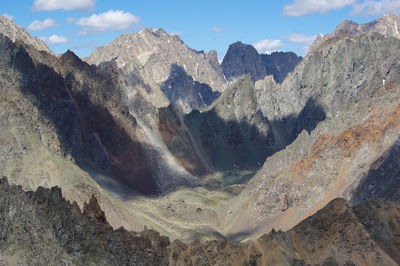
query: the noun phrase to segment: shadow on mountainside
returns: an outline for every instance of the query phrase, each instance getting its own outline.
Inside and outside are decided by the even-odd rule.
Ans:
[[[55,72],[51,67],[39,63],[35,65],[27,52],[9,41],[9,46],[14,46],[15,53],[9,63],[18,73],[21,83],[21,91],[53,125],[65,156],[71,155],[83,169],[91,168],[101,170],[105,176],[110,176],[111,183],[121,183],[131,189],[147,195],[157,195],[161,192],[153,171],[161,169],[159,160],[148,160],[146,154],[159,154],[150,144],[140,143],[136,135],[136,120],[129,112],[110,76],[98,74],[96,67],[87,65],[69,51],[58,60],[66,71],[65,77]],[[250,179],[252,175],[264,162],[267,157],[284,148],[293,141],[302,130],[312,131],[319,122],[325,119],[325,111],[316,101],[309,99],[300,115],[287,117],[279,121],[269,121],[258,111],[255,116],[258,122],[271,125],[267,135],[260,132],[256,126],[244,121],[224,121],[213,110],[206,112],[193,111],[181,121],[174,110],[164,109],[160,110],[160,128],[165,142],[172,153],[188,171],[201,177],[213,171],[223,172],[224,185],[244,182]],[[244,170],[248,171],[243,177],[233,180],[231,171]],[[194,186],[189,182],[184,182],[166,187],[166,192],[170,192],[178,186]],[[116,194],[121,189],[110,184],[108,189],[115,189]],[[108,184],[106,179],[98,183]]]
[[[193,109],[202,110],[213,102],[221,93],[217,91],[213,91],[209,85],[194,80],[192,76],[188,75],[184,69],[184,68],[176,64],[172,64],[170,70],[170,74],[167,80],[161,85],[160,89],[169,100],[173,104],[181,111],[185,113]]]
[[[261,111],[256,112],[255,116],[259,125],[269,125],[267,134],[263,134],[255,124],[250,124],[246,121],[226,121],[219,117],[214,109],[201,113],[195,110],[185,117],[184,121],[199,148],[201,155],[207,163],[210,169],[224,172],[224,178],[227,180],[234,170],[247,170],[254,171],[260,168],[268,157],[283,149],[295,140],[302,130],[306,130],[310,133],[315,128],[319,122],[325,120],[326,116],[323,108],[318,102],[313,99],[309,99],[301,112],[297,115],[288,116],[280,120],[267,121],[269,120],[262,115]],[[251,178],[251,174],[237,181],[246,181]]]
[[[373,163],[371,164],[369,172],[364,179],[356,189],[355,194],[350,202],[352,205],[356,205],[370,198],[385,198],[391,200],[400,200],[400,167],[399,169],[400,161],[400,137],[392,147],[387,150],[384,154]]]
[[[16,52],[12,61],[13,66],[19,73],[21,84],[19,88],[24,96],[36,106],[43,116],[47,118],[53,125],[64,153],[61,157],[71,155],[80,166],[91,165],[109,175],[117,177],[118,181],[130,188],[141,193],[150,195],[160,193],[151,171],[151,165],[143,157],[144,152],[141,144],[137,141],[134,131],[137,122],[129,113],[128,109],[120,99],[112,114],[109,106],[106,102],[110,96],[104,92],[113,88],[106,87],[96,95],[88,95],[99,89],[95,82],[98,77],[94,72],[95,68],[80,61],[81,66],[71,66],[79,68],[80,74],[88,75],[85,85],[76,80],[73,73],[67,74],[65,78],[48,66],[39,63],[35,66],[31,58],[22,46],[15,47]],[[102,105],[98,100],[99,98],[106,103]],[[10,45],[14,44],[10,40]]]

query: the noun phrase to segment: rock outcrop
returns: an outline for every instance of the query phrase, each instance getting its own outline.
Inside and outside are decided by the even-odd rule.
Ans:
[[[348,35],[355,37],[360,36],[366,33],[371,32],[376,32],[386,37],[394,37],[400,39],[400,30],[399,32],[400,24],[400,18],[396,15],[387,14],[382,17],[375,20],[371,22],[363,24],[359,24],[352,21],[346,20],[342,21],[337,27],[333,33],[324,35],[324,36],[318,34],[317,38],[311,46],[309,50],[311,51],[317,48],[321,44],[326,41],[336,36],[341,34]]]
[[[124,71],[127,84],[137,85],[139,91],[145,99],[157,107],[166,107],[169,101],[186,113],[191,111],[194,107],[201,107],[216,98],[217,94],[213,94],[209,92],[210,88],[214,92],[220,92],[224,90],[226,85],[215,50],[208,53],[195,51],[187,46],[180,40],[178,36],[171,36],[161,29],[154,29],[148,28],[137,33],[123,34],[107,45],[97,48],[89,57],[85,59],[88,63],[97,65],[101,63],[114,60],[119,68]],[[188,88],[182,88],[182,81],[176,80],[182,78],[182,76],[187,76],[188,82],[184,83]],[[143,84],[136,84],[139,79],[143,80]],[[206,86],[210,87],[208,89],[201,89]],[[129,93],[133,93],[131,88]],[[179,91],[178,95],[175,91]]]
[[[224,240],[203,242],[198,241],[188,244],[177,241],[171,243],[169,239],[154,231],[145,229],[142,233],[129,232],[123,228],[115,230],[109,225],[94,196],[84,205],[83,214],[77,204],[63,200],[61,190],[56,187],[49,189],[39,188],[34,192],[24,192],[20,186],[9,185],[4,177],[0,182],[0,263],[5,265],[24,264],[40,264],[53,265],[57,264],[86,265],[102,264],[113,265],[269,265],[295,264],[300,265],[308,264],[387,265],[395,265],[400,262],[398,236],[400,232],[400,203],[380,200],[370,200],[353,208],[349,207],[343,199],[335,199],[318,212],[287,232],[275,231],[261,237],[255,242],[237,243]]]

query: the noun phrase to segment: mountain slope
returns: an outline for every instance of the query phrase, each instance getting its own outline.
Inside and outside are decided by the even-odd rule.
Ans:
[[[123,228],[115,230],[109,225],[95,197],[91,197],[89,202],[84,204],[83,213],[76,204],[63,200],[60,188],[45,189],[39,188],[34,192],[23,192],[21,187],[9,185],[4,177],[0,182],[0,262],[6,264],[24,263],[87,265],[97,264],[118,265],[229,265],[271,265],[320,263],[394,265],[399,261],[398,237],[399,231],[400,206],[398,202],[391,203],[380,200],[371,200],[364,204],[350,208],[343,199],[337,199],[331,202],[320,211],[286,233],[273,231],[259,238],[257,242],[237,243],[226,241],[211,241],[203,243],[198,241],[188,244],[177,241],[171,243],[167,237],[160,236],[157,232],[146,230],[140,233],[129,232]]]
[[[99,64],[103,62],[114,60],[119,68],[124,71],[128,84],[138,82],[134,80],[139,78],[143,80],[144,84],[138,84],[139,90],[143,97],[152,104],[157,107],[164,107],[168,105],[167,98],[181,110],[186,113],[191,111],[195,107],[201,107],[214,99],[219,95],[211,96],[201,90],[197,89],[198,85],[210,87],[206,91],[220,92],[223,91],[226,85],[214,50],[207,54],[203,52],[198,52],[188,47],[176,36],[171,36],[161,29],[145,29],[137,33],[123,34],[105,46],[97,48],[89,57],[84,60],[91,64]],[[181,79],[182,75],[186,75],[194,81],[185,83],[190,88],[182,88],[179,84],[179,80],[174,83],[174,79]],[[209,98],[205,101],[196,98],[198,93],[204,98]],[[176,90],[180,91],[178,97],[171,94]],[[191,90],[197,91],[196,95],[191,94]]]
[[[387,156],[391,149],[396,150],[396,144],[400,136],[400,128],[397,122],[400,94],[399,58],[400,41],[391,37],[385,37],[377,33],[368,33],[358,37],[338,36],[323,43],[315,50],[309,53],[296,68],[295,72],[289,75],[280,86],[267,79],[256,83],[255,89],[259,91],[258,107],[269,121],[282,119],[286,122],[282,132],[295,127],[290,120],[284,118],[290,115],[302,113],[310,100],[315,101],[325,116],[322,122],[316,112],[304,112],[308,115],[299,121],[314,122],[315,127],[303,132],[296,130],[295,140],[283,150],[274,154],[267,159],[263,166],[238,197],[242,203],[238,204],[232,201],[232,209],[237,214],[236,220],[231,226],[233,235],[247,229],[251,238],[269,231],[274,226],[285,230],[291,228],[300,220],[313,213],[335,197],[343,197],[351,201],[357,194],[383,196],[374,186],[368,186],[369,192],[359,190],[368,190],[366,186],[362,189],[368,175],[371,182],[376,184],[378,175],[371,173]],[[388,175],[384,178],[382,189],[393,187],[398,188],[398,175]],[[395,190],[386,190],[385,196],[390,197]],[[394,163],[397,159],[391,158],[386,165]],[[259,217],[254,220],[247,217]],[[382,79],[387,80],[383,86]]]
[[[0,16],[0,33],[1,33],[7,36],[14,42],[18,41],[21,42],[28,44],[32,46],[36,49],[40,51],[44,51],[48,53],[53,54],[53,53],[47,46],[43,41],[35,37],[32,37],[26,30],[12,22],[12,21],[3,16]]]

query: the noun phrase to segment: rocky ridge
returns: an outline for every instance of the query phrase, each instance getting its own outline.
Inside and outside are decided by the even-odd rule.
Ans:
[[[363,24],[358,24],[352,21],[346,20],[342,21],[337,27],[333,33],[324,35],[324,36],[318,34],[317,38],[311,46],[310,51],[314,50],[317,47],[324,42],[338,35],[343,34],[349,35],[354,37],[362,35],[368,32],[377,32],[386,37],[391,37],[400,38],[400,34],[399,30],[400,26],[400,19],[397,15],[388,14],[371,22]]]
[[[114,60],[119,68],[121,68],[125,74],[127,84],[137,85],[142,96],[156,107],[166,107],[169,101],[174,104],[182,111],[186,113],[191,111],[194,107],[200,107],[215,99],[218,95],[212,96],[211,92],[220,92],[224,90],[226,85],[215,50],[208,53],[195,51],[187,46],[180,40],[178,36],[171,36],[161,29],[154,29],[148,28],[136,33],[127,34],[123,34],[107,45],[97,48],[89,57],[84,60],[91,64],[100,64],[100,63]],[[182,88],[179,83],[183,76],[189,76],[193,81],[185,83],[185,88]],[[207,86],[207,92],[196,88],[201,85],[203,87]],[[201,98],[209,98],[206,100],[196,99],[198,93]],[[142,84],[136,84],[138,79],[144,80]],[[132,88],[128,93],[133,94]],[[194,96],[191,91],[197,92]],[[179,95],[176,95],[176,91],[179,91]]]
[[[255,242],[237,243],[219,240],[202,243],[198,241],[188,244],[177,241],[172,242],[155,231],[145,229],[142,233],[129,232],[123,228],[115,230],[109,225],[95,197],[91,197],[89,202],[84,204],[82,213],[77,204],[64,201],[60,188],[45,189],[40,187],[34,192],[24,192],[20,186],[11,186],[4,177],[0,182],[0,261],[3,265],[44,263],[48,265],[64,264],[77,265],[93,265],[97,264],[120,265],[283,265],[326,264],[330,263],[351,265],[370,264],[396,265],[399,261],[400,207],[399,203],[373,199],[353,208],[349,207],[343,199],[335,199],[317,213],[287,232],[275,231],[261,237]]]
[[[39,39],[30,35],[25,29],[14,23],[10,20],[3,16],[0,16],[0,33],[1,33],[9,37],[13,42],[17,41],[25,43],[30,45],[36,49],[40,51],[44,51],[48,53],[53,54],[53,53],[42,40]]]

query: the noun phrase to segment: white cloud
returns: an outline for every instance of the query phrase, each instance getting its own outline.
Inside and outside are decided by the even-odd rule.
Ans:
[[[217,33],[224,32],[228,32],[231,30],[228,28],[223,28],[218,26],[214,26],[213,28],[212,26],[212,31]]]
[[[27,28],[28,30],[35,31],[44,30],[42,29],[50,28],[58,26],[53,19],[49,18],[47,18],[43,21],[38,20],[34,20]]]
[[[289,42],[295,43],[301,45],[301,52],[303,55],[307,54],[309,48],[315,40],[317,36],[318,35],[311,36],[307,36],[303,34],[299,34],[293,33],[286,37]]]
[[[57,35],[56,36],[55,34],[48,37],[40,37],[40,39],[44,41],[46,44],[50,45],[61,44],[69,42],[69,39],[65,37]]]
[[[351,12],[352,15],[383,15],[389,13],[393,14],[394,13],[400,13],[400,1],[398,0],[387,0],[375,1],[367,0],[361,3],[357,3],[353,5],[353,9]]]
[[[45,11],[60,10],[64,10],[68,11],[75,10],[87,11],[94,10],[96,5],[96,0],[34,0],[33,4],[32,9],[36,11]]]
[[[317,36],[318,35],[311,36],[307,36],[303,34],[299,34],[293,33],[286,38],[291,42],[301,44],[312,44]]]
[[[294,0],[293,4],[285,4],[283,10],[283,14],[289,16],[301,16],[306,15],[312,13],[325,13],[329,10],[334,9],[340,9],[346,6],[351,5],[359,0]]]
[[[5,14],[0,15],[6,17],[7,19],[12,20],[14,19],[14,16],[9,14],[3,13]]]
[[[124,12],[121,10],[110,10],[106,12],[99,14],[94,14],[89,17],[80,18],[80,19],[69,18],[67,21],[69,23],[74,23],[83,28],[77,33],[80,35],[85,35],[114,30],[115,31],[124,30],[134,26],[139,27],[141,26],[140,22],[141,18],[134,15],[128,12]]]
[[[178,36],[182,35],[182,32],[180,31],[173,31],[169,33],[169,35],[174,36]]]
[[[282,41],[281,40],[265,39],[266,40],[262,40],[253,44],[253,46],[260,54],[264,54],[266,53],[268,54],[274,51],[276,51],[280,49],[283,45]]]

